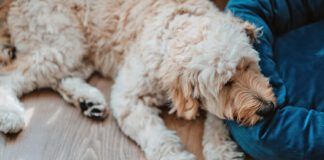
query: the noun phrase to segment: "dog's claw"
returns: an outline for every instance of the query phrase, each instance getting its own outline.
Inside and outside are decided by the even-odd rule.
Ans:
[[[80,100],[80,101],[79,105],[82,112],[85,115],[92,119],[97,120],[103,120],[108,116],[107,107],[105,104],[100,103],[96,103],[89,101],[84,100]]]

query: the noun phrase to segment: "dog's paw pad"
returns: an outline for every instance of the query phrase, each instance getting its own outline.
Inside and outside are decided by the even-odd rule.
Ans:
[[[17,133],[23,129],[25,125],[25,123],[23,115],[15,112],[9,111],[0,111],[0,131],[6,134],[9,133]]]
[[[80,108],[83,114],[91,118],[91,119],[98,120],[104,120],[108,115],[108,108],[106,104],[104,103],[94,102],[86,100],[80,100],[80,104],[79,102]]]

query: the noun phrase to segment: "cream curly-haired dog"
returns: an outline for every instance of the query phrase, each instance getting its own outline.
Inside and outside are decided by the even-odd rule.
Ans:
[[[257,31],[253,25],[235,18],[230,13],[223,13],[207,0],[41,0],[16,0],[10,4],[7,21],[12,43],[16,48],[17,56],[16,60],[2,68],[0,78],[0,131],[7,133],[16,133],[24,127],[24,109],[17,98],[23,94],[39,88],[50,87],[59,92],[65,100],[80,108],[84,115],[97,119],[102,119],[106,117],[108,108],[103,95],[95,88],[84,82],[95,70],[105,76],[113,77],[115,81],[112,91],[111,101],[110,105],[112,112],[123,132],[135,141],[144,151],[148,159],[179,160],[192,160],[196,157],[187,151],[173,131],[167,129],[159,115],[159,108],[171,100],[173,104],[170,113],[176,112],[177,116],[187,119],[194,119],[200,107],[208,112],[203,140],[204,154],[207,160],[242,158],[243,154],[236,150],[236,144],[230,139],[225,126],[218,118],[223,119],[235,120],[244,125],[252,125],[274,110],[275,97],[267,79],[260,73],[258,53],[252,48],[251,42],[256,38]],[[9,59],[16,57],[9,55]]]

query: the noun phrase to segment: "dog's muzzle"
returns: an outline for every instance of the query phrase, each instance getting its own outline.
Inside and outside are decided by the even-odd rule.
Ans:
[[[262,117],[264,117],[272,115],[275,113],[275,107],[274,103],[269,101],[270,102],[263,102],[260,108],[256,113],[258,115]]]

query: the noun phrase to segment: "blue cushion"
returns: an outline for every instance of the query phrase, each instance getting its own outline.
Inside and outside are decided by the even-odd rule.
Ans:
[[[255,44],[255,48],[259,51],[261,60],[260,63],[262,73],[269,77],[278,100],[278,105],[279,109],[273,117],[269,117],[252,127],[244,127],[232,121],[228,121],[227,124],[234,138],[246,153],[257,159],[266,160],[309,159],[314,160],[319,159],[323,159],[324,155],[324,0],[318,0],[231,0],[226,7],[236,15],[262,28],[264,33],[260,39],[260,43]]]

